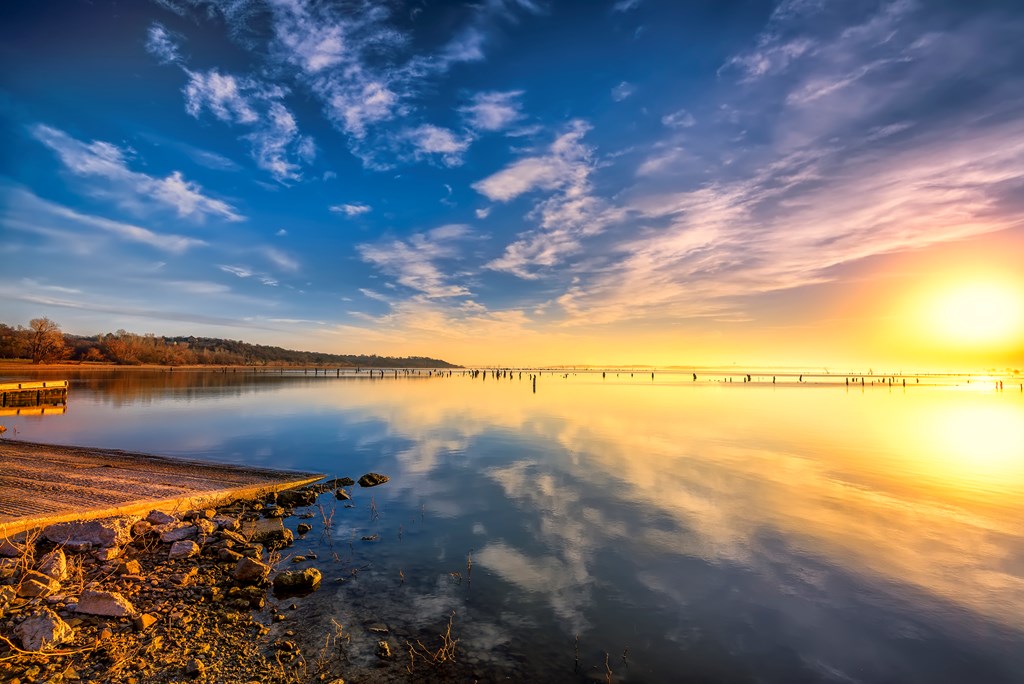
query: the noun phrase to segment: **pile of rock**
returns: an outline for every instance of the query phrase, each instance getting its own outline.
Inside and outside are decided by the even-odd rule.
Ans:
[[[18,541],[0,540],[0,681],[25,684],[34,681],[104,681],[130,684],[198,678],[221,681],[250,681],[262,666],[258,681],[295,681],[282,667],[280,655],[267,641],[268,623],[286,620],[275,600],[306,594],[319,588],[322,574],[314,568],[279,570],[274,567],[280,559],[279,551],[293,543],[293,533],[283,522],[298,507],[315,505],[320,494],[356,484],[350,478],[342,478],[253,500],[235,502],[221,508],[178,513],[155,510],[146,515],[53,524]],[[303,535],[313,528],[302,522],[295,528]],[[270,603],[271,612],[255,615]],[[306,559],[297,555],[292,563]]]

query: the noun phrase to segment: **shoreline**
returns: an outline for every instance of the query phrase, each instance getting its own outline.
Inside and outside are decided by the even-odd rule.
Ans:
[[[0,678],[13,683],[99,681],[121,683],[193,681],[292,683],[310,681],[310,663],[295,644],[282,638],[288,632],[281,625],[294,623],[287,613],[297,610],[302,595],[319,589],[320,576],[315,569],[292,571],[281,554],[292,543],[293,534],[281,521],[295,512],[290,504],[305,504],[335,484],[331,482],[253,498],[241,498],[219,507],[175,513],[159,506],[146,515],[129,515],[48,525],[0,542],[0,595]],[[317,681],[339,681],[325,676],[342,663],[323,657],[317,660]],[[285,581],[299,579],[293,591],[282,590]]]
[[[440,661],[417,645],[437,639],[437,634],[416,634],[365,619],[362,626],[323,622],[315,602],[304,601],[325,583],[346,582],[346,577],[321,578],[316,554],[307,549],[319,533],[321,542],[332,533],[334,504],[342,503],[355,483],[351,478],[325,479],[318,475],[316,484],[276,483],[273,490],[251,492],[196,509],[146,502],[133,513],[36,525],[21,533],[0,536],[0,680],[13,683],[99,681],[128,684],[191,681],[339,684],[352,675],[365,682],[447,676],[466,667],[454,661],[456,640],[441,640],[452,660]],[[372,488],[388,479],[368,472],[358,485]],[[171,466],[175,459],[156,458]]]
[[[0,444],[0,537],[59,522],[138,514],[157,508],[164,510],[205,509],[233,499],[261,497],[273,492],[310,484],[324,478],[324,474],[185,459],[122,450],[48,444],[5,439]]]

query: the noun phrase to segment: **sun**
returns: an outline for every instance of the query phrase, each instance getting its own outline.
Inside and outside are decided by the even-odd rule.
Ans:
[[[974,280],[940,287],[930,295],[930,304],[927,308],[927,328],[942,341],[956,346],[977,348],[982,347],[991,348],[1002,347],[1018,341],[1024,330],[1024,295],[1016,283],[1002,282],[994,280]]]

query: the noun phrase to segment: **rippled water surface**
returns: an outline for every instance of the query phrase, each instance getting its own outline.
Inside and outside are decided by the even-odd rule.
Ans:
[[[889,385],[781,382],[762,377],[725,383],[664,373],[542,374],[533,393],[528,374],[501,379],[426,375],[376,378],[317,375],[130,371],[73,375],[68,407],[63,416],[4,416],[17,439],[116,448],[356,477],[372,469],[392,476],[387,486],[355,491],[352,509],[324,496],[333,527],[324,534],[322,518],[292,552],[315,552],[326,582],[307,602],[304,630],[327,629],[333,619],[352,633],[352,667],[371,664],[373,654],[362,649],[366,622],[384,622],[397,640],[441,631],[451,618],[461,657],[486,677],[508,674],[524,681],[589,679],[622,681],[895,682],[1024,682],[1024,394],[1007,380],[1003,392],[978,379]]]

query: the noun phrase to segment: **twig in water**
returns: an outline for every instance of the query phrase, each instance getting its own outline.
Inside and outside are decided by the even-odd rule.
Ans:
[[[406,670],[412,674],[417,656],[425,663],[432,666],[439,666],[445,663],[455,661],[457,639],[453,639],[451,633],[455,613],[454,609],[449,618],[446,631],[440,635],[441,643],[437,650],[432,650],[423,645],[419,639],[414,645],[406,640],[411,662]]]
[[[605,651],[605,663],[606,671],[605,676],[606,684],[612,684],[612,677],[613,673],[610,667],[609,662],[609,653]]]
[[[574,654],[574,672],[579,672],[579,634],[577,633],[575,637]]]

